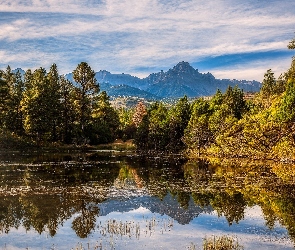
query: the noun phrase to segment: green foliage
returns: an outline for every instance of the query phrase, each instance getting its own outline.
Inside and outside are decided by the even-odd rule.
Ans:
[[[77,120],[75,111],[75,107],[74,103],[75,99],[75,89],[71,81],[65,79],[64,76],[61,76],[59,81],[60,87],[60,111],[61,121],[59,130],[60,136],[60,140],[65,143],[67,143],[67,144],[72,142],[72,138],[75,137],[74,130],[75,132],[75,121]]]
[[[114,109],[110,104],[109,97],[104,90],[97,98],[97,101],[93,103],[92,114],[92,118],[88,129],[88,133],[90,140],[90,144],[108,143],[114,140],[117,134],[120,122],[118,113]]]
[[[161,103],[156,103],[148,110],[149,118],[149,133],[148,135],[149,149],[156,151],[165,151],[165,149],[167,145],[169,140],[168,129],[167,119],[168,111],[166,107]]]
[[[200,153],[200,149],[210,143],[212,135],[212,133],[209,127],[209,118],[211,113],[210,106],[208,102],[202,99],[198,99],[193,103],[192,108],[192,113],[187,127],[184,132],[184,137],[183,139],[185,143],[190,149],[194,149],[198,150],[198,154]]]
[[[264,75],[264,79],[262,83],[261,91],[260,91],[263,97],[267,98],[271,96],[271,95],[275,93],[276,80],[273,73],[270,68]]]
[[[76,91],[74,105],[75,103],[75,108],[78,120],[77,123],[79,126],[80,137],[85,138],[85,131],[87,124],[90,120],[91,116],[91,112],[93,101],[97,95],[99,91],[99,86],[96,81],[94,69],[93,71],[90,66],[85,62],[81,62],[73,72],[73,77],[78,86],[75,90]]]
[[[244,113],[246,105],[246,103],[244,99],[242,90],[240,89],[236,86],[233,88],[230,86],[229,86],[224,95],[224,99],[222,103],[225,106],[222,106],[225,110],[226,113],[228,113],[228,115],[233,115],[235,118],[240,119],[241,119],[243,113]]]
[[[19,72],[13,73],[8,65],[6,71],[0,71],[0,96],[1,100],[0,107],[0,129],[33,139],[39,145],[50,142],[77,143],[91,143],[93,144],[110,142],[116,138],[120,121],[117,113],[111,106],[107,95],[104,91],[98,96],[99,87],[95,79],[95,73],[87,64],[82,62],[73,73],[77,86],[62,76],[59,76],[57,66],[53,64],[48,73],[44,68],[40,68],[34,71],[27,70],[23,77]]]
[[[290,78],[288,81],[287,87],[286,91],[283,96],[282,99],[281,105],[279,109],[278,114],[279,119],[283,122],[295,122],[295,112],[294,108],[295,102],[295,78]]]
[[[185,96],[179,100],[174,107],[172,107],[169,111],[167,121],[168,125],[168,137],[169,135],[168,143],[166,147],[168,151],[173,152],[177,152],[184,148],[183,138],[185,129],[188,125],[190,119],[191,113],[191,107],[186,96]]]
[[[119,132],[120,136],[123,140],[124,141],[130,139],[134,139],[136,131],[136,127],[133,121],[134,110],[132,109],[128,109],[122,108],[118,110],[119,120]]]
[[[3,77],[4,72],[2,71],[0,71],[0,124],[2,128],[5,128],[7,124],[8,113],[10,101],[10,91],[9,86],[7,82]]]

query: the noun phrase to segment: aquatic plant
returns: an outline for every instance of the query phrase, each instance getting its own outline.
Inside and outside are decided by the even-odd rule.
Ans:
[[[244,249],[243,246],[239,245],[238,241],[234,237],[225,235],[221,236],[214,236],[207,238],[206,236],[203,240],[203,250],[240,250]]]

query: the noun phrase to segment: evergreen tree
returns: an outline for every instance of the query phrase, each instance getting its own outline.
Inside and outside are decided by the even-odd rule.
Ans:
[[[111,105],[109,101],[109,97],[104,90],[99,95],[96,102],[93,106],[92,117],[91,122],[91,126],[88,127],[88,134],[90,138],[92,144],[104,143],[108,143],[114,140],[117,134],[117,131],[119,127],[119,123],[120,123],[118,114]]]
[[[96,81],[95,72],[91,68],[86,62],[81,62],[73,72],[73,77],[78,86],[76,90],[76,99],[75,103],[79,121],[78,121],[80,128],[82,138],[85,136],[85,129],[90,120],[91,116],[92,100],[99,92],[99,86]]]
[[[169,142],[167,146],[168,151],[176,152],[182,149],[183,149],[184,145],[182,138],[184,135],[184,131],[188,124],[190,117],[191,114],[190,105],[188,101],[187,96],[182,97],[184,98],[179,99],[179,100],[175,106],[170,109],[168,116],[168,128]]]
[[[63,75],[60,78],[60,83],[61,103],[60,101],[61,109],[61,115],[60,113],[61,119],[60,136],[62,141],[66,143],[71,143],[74,136],[75,136],[75,132],[74,130],[75,128],[74,123],[76,119],[76,115],[74,106],[75,90],[73,85],[71,81],[65,79]]]
[[[39,143],[43,137],[47,130],[47,122],[45,108],[43,104],[44,84],[46,81],[46,72],[44,68],[39,69],[34,71],[33,75],[31,75],[29,79],[26,79],[26,87],[23,98],[21,103],[22,109],[24,116],[24,128],[27,134],[31,136]],[[30,72],[27,73],[30,74]]]
[[[61,128],[61,96],[61,89],[59,76],[56,64],[53,64],[50,69],[50,70],[47,75],[47,87],[46,85],[47,92],[45,96],[48,98],[48,102],[50,103],[50,109],[48,109],[49,114],[47,115],[51,118],[50,121],[50,129],[51,139],[52,141],[56,141],[58,140]]]
[[[164,151],[166,148],[169,142],[169,133],[167,119],[168,112],[167,108],[162,103],[157,102],[151,106],[148,111],[149,119],[149,130],[148,135],[149,149],[156,151]]]
[[[149,127],[150,123],[148,114],[146,114],[142,119],[141,123],[140,123],[138,128],[137,128],[134,140],[135,145],[137,146],[137,150],[142,151],[142,150],[145,151],[149,149]]]
[[[11,131],[16,133],[20,135],[23,135],[24,131],[22,122],[23,118],[23,114],[21,108],[21,101],[23,97],[24,87],[24,82],[21,75],[19,71],[17,71],[14,78],[14,82],[11,88],[11,97],[12,105],[9,117],[10,117],[10,126],[9,126]]]
[[[192,149],[193,150],[197,150],[198,154],[200,154],[200,150],[202,146],[203,147],[207,145],[211,142],[212,133],[209,128],[209,124],[210,110],[209,106],[210,107],[208,102],[202,99],[198,99],[193,103],[192,108],[192,113],[187,127],[185,131],[184,137],[183,139],[188,148]]]
[[[260,92],[262,96],[262,98],[266,100],[267,102],[267,106],[270,106],[270,97],[274,94],[276,93],[276,78],[275,80],[274,74],[270,68],[264,75],[264,79],[262,83],[262,86]]]
[[[26,87],[21,103],[24,120],[24,125],[25,131],[35,139],[38,143],[44,141],[57,141],[57,121],[59,120],[59,116],[56,112],[60,112],[59,107],[59,100],[60,100],[58,80],[55,76],[57,76],[56,68],[57,67],[53,66],[50,71],[49,76],[44,68],[40,68],[34,71],[33,75],[30,75],[30,70],[26,75],[25,85]]]
[[[11,100],[10,99],[10,91],[8,83],[3,78],[3,71],[0,71],[0,128],[4,128],[6,125],[7,120],[8,116],[9,105]]]
[[[242,115],[245,110],[246,106],[246,103],[244,99],[243,91],[236,86],[233,88],[230,86],[229,86],[226,91],[224,95],[223,104],[224,104],[223,108],[227,109],[224,111],[230,115],[233,115],[235,118],[240,119],[241,119]]]

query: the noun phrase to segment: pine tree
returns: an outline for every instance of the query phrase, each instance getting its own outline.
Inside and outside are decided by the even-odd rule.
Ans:
[[[48,110],[49,114],[48,115],[50,118],[50,128],[51,140],[56,142],[59,138],[59,132],[61,129],[61,101],[60,103],[61,97],[61,88],[59,78],[59,76],[56,64],[53,64],[50,69],[50,70],[47,75],[47,87],[46,85],[47,93],[44,94],[47,98],[50,107]]]
[[[77,114],[78,114],[78,121],[80,128],[81,136],[85,138],[85,131],[87,124],[90,120],[91,116],[92,100],[98,94],[99,90],[99,86],[96,81],[95,72],[91,68],[86,62],[81,62],[73,72],[73,77],[78,86],[76,89],[76,102],[75,100]]]
[[[21,102],[22,110],[24,117],[24,126],[26,133],[32,136],[38,143],[44,141],[57,141],[57,131],[60,124],[60,89],[56,65],[53,65],[50,70],[49,75],[44,68],[39,68],[31,75],[30,70],[26,74],[25,84],[26,88]]]
[[[61,99],[60,103],[61,107],[61,125],[60,132],[61,140],[65,143],[71,143],[73,138],[74,138],[75,134],[74,127],[75,129],[74,123],[76,119],[76,115],[74,106],[75,90],[75,89],[71,81],[65,79],[64,76],[61,76],[59,82],[60,80],[60,89]]]
[[[47,110],[49,104],[45,98],[47,81],[46,74],[46,70],[43,68],[39,68],[31,75],[29,79],[26,79],[26,84],[27,88],[25,89],[23,98],[21,103],[22,109],[24,116],[24,128],[27,134],[32,136],[38,143],[45,139],[46,132],[50,129],[48,125],[50,123]],[[30,73],[28,71],[28,76]]]
[[[11,100],[10,99],[10,91],[9,86],[5,79],[3,79],[3,71],[0,71],[0,128],[5,128],[8,116],[9,106]]]
[[[24,89],[24,82],[21,75],[19,71],[17,71],[14,75],[14,82],[11,88],[11,98],[12,104],[10,112],[10,130],[20,135],[22,135],[24,132],[22,121],[23,119],[23,114],[21,108],[21,101],[23,97]]]
[[[175,106],[170,109],[168,116],[169,142],[167,148],[169,151],[176,152],[183,148],[184,146],[184,142],[183,144],[182,138],[184,135],[184,131],[188,124],[190,118],[191,112],[190,108],[191,108],[186,95],[184,97],[179,99]]]
[[[93,105],[91,124],[88,130],[88,134],[90,138],[92,144],[104,143],[108,143],[114,140],[117,134],[117,129],[118,131],[120,121],[119,120],[119,116],[115,109],[111,105],[109,101],[109,97],[105,91],[104,91],[99,94],[96,102]]]

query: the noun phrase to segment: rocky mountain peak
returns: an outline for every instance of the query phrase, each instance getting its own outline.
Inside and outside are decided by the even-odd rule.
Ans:
[[[187,62],[181,61],[183,62],[179,62],[176,66],[174,66],[172,70],[175,72],[182,73],[194,73],[196,70]]]

